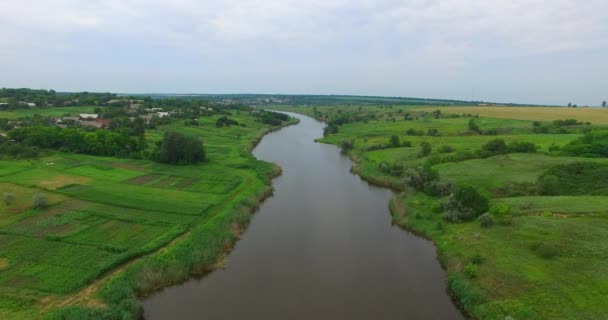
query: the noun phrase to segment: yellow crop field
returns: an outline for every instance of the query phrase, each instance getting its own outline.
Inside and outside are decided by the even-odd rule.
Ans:
[[[443,107],[437,108],[446,113],[455,113],[460,114],[464,113],[477,114],[483,117],[527,120],[550,121],[564,119],[576,119],[585,122],[590,122],[597,125],[608,124],[608,109],[594,108],[577,108],[555,107],[503,107],[481,106],[470,106],[468,107]],[[423,110],[428,111],[428,107]]]

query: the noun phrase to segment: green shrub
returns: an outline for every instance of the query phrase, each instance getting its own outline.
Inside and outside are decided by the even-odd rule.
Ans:
[[[354,140],[342,140],[340,143],[340,148],[343,153],[346,153],[354,148]]]
[[[429,155],[432,151],[432,145],[428,142],[425,141],[421,143],[421,149],[418,155],[419,158],[425,157]]]
[[[476,265],[482,265],[485,261],[485,259],[478,253],[471,257],[471,263],[475,264]]]
[[[454,148],[448,145],[443,145],[439,147],[438,151],[441,153],[452,153],[454,150]]]
[[[489,228],[493,226],[494,224],[494,220],[491,214],[487,213],[485,213],[479,217],[479,220],[481,227],[485,228]]]
[[[46,208],[48,204],[48,200],[46,196],[42,194],[38,194],[34,196],[32,203],[32,208],[35,209],[42,209]]]
[[[550,243],[542,242],[535,242],[530,246],[531,250],[535,252],[537,255],[544,259],[552,259],[558,256],[560,252],[559,253],[559,248],[555,245]]]
[[[554,166],[545,171],[538,179],[538,185],[539,193],[543,195],[608,195],[608,165],[599,163],[587,162],[578,162],[567,164]]]
[[[5,204],[6,205],[8,206],[13,204],[16,200],[16,199],[15,195],[9,192],[4,192],[3,195],[3,200]]]
[[[465,275],[470,279],[474,279],[478,277],[478,271],[479,267],[477,264],[469,263],[463,269]]]
[[[488,211],[489,207],[489,203],[488,198],[484,196],[475,188],[469,185],[462,185],[457,187],[454,196],[455,200],[459,202],[466,207],[471,208],[476,216],[478,216]]]
[[[399,147],[400,145],[400,140],[398,136],[396,135],[392,135],[389,140],[389,145],[394,148]]]

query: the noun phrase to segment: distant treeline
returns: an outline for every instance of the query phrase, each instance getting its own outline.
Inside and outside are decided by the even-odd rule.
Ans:
[[[96,105],[104,103],[116,97],[116,95],[111,93],[91,93],[87,92],[75,93],[59,93],[53,90],[40,90],[21,88],[23,89],[16,89],[0,88],[0,107],[3,109],[29,108],[32,102],[37,107],[55,106],[74,105]]]

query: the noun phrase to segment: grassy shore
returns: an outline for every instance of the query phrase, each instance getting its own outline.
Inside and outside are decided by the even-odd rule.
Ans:
[[[216,128],[215,122],[219,116],[201,117],[199,126],[186,126],[178,121],[146,132],[150,145],[162,137],[164,131],[176,131],[204,139],[208,160],[204,163],[187,166],[172,166],[144,160],[124,159],[60,153],[53,153],[39,159],[23,161],[7,160],[0,161],[0,191],[13,194],[14,200],[0,205],[0,319],[35,319],[42,318],[61,319],[136,318],[142,313],[139,299],[165,286],[186,280],[193,273],[200,274],[213,269],[232,246],[249,221],[251,212],[272,192],[271,178],[281,173],[279,167],[256,159],[249,153],[264,133],[278,128],[263,125],[247,113],[237,113],[231,116],[244,125]],[[48,198],[48,207],[41,209],[31,209],[33,196],[41,194]]]
[[[329,134],[318,141],[350,147],[346,149],[356,163],[352,170],[369,182],[401,191],[390,203],[394,222],[435,242],[440,262],[448,274],[448,287],[455,300],[469,316],[479,319],[603,319],[608,317],[608,305],[604,301],[608,293],[608,259],[608,194],[544,196],[538,194],[538,179],[545,171],[558,165],[583,162],[607,164],[607,159],[564,156],[554,151],[581,137],[581,130],[603,130],[603,115],[593,114],[600,126],[575,126],[558,133],[537,134],[533,120],[544,119],[547,112],[553,114],[541,124],[550,126],[551,121],[572,118],[586,122],[590,111],[561,108],[515,108],[501,111],[506,116],[484,117],[488,108],[443,108],[437,118],[430,114],[436,108],[396,107],[345,107],[286,107],[282,109],[309,115],[329,123],[340,118],[349,120],[338,126],[337,133]],[[501,208],[509,212],[491,227],[482,227],[478,221],[450,223],[443,219],[440,203],[445,200],[414,190],[406,185],[401,170],[396,173],[385,168],[415,168],[429,162],[439,174],[441,182],[456,185],[472,185],[490,199],[490,208]],[[473,152],[495,138],[508,142],[532,142],[540,149],[535,153],[514,153],[457,161],[437,161],[460,152]],[[469,131],[468,124],[472,118],[482,130],[493,135],[483,135]],[[423,141],[432,146],[430,154],[421,155]],[[390,146],[391,136],[399,137],[400,146]],[[407,129],[419,130],[424,134],[408,135]],[[472,115],[452,117],[450,113]],[[531,111],[539,110],[537,116],[530,116]],[[407,114],[416,115],[406,121]],[[428,131],[436,128],[438,134]],[[592,112],[608,112],[599,109]]]

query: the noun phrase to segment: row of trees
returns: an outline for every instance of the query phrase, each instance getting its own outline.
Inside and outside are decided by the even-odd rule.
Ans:
[[[9,143],[17,143],[24,147],[31,147],[61,150],[61,151],[95,155],[129,157],[141,157],[140,152],[146,148],[146,143],[142,135],[138,138],[134,138],[125,131],[93,130],[87,130],[80,128],[66,128],[35,126],[30,127],[19,128],[9,131],[8,135],[11,140]]]
[[[5,109],[27,108],[30,107],[22,102],[35,103],[37,107],[45,107],[48,105],[58,106],[69,105],[96,105],[105,103],[110,100],[116,98],[116,94],[106,93],[91,93],[87,92],[73,93],[58,93],[53,90],[36,90],[23,88],[21,89],[17,89],[1,88],[0,91],[0,102],[7,103],[6,105],[1,105]]]

